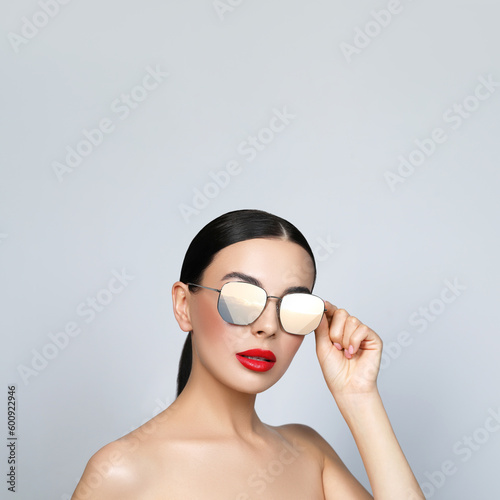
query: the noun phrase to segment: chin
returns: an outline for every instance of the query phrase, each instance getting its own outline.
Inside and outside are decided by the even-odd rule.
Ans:
[[[285,373],[276,374],[272,374],[272,369],[264,374],[256,372],[249,372],[246,377],[233,377],[226,385],[236,391],[247,394],[258,394],[263,392],[275,385]]]

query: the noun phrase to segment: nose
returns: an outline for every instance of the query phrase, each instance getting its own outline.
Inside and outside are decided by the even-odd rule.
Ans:
[[[281,328],[280,322],[278,316],[277,301],[280,297],[268,296],[268,300],[264,309],[260,316],[251,324],[251,330],[253,334],[271,336],[275,335]]]

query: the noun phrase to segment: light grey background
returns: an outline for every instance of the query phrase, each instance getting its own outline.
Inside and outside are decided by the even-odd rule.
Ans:
[[[185,335],[179,330],[171,311],[170,286],[178,277],[184,252],[197,231],[214,217],[236,208],[264,208],[294,222],[306,234],[319,259],[316,293],[342,307],[381,334],[386,347],[378,385],[397,435],[417,477],[430,499],[498,498],[499,435],[498,353],[500,340],[495,312],[498,311],[498,155],[500,83],[498,1],[70,1],[53,7],[45,25],[34,30],[25,26],[34,19],[44,25],[43,1],[2,2],[2,148],[0,214],[2,415],[6,415],[7,385],[16,384],[18,438],[18,499],[68,499],[92,453],[144,422],[173,401],[178,360]],[[331,443],[351,470],[368,487],[368,481],[352,437],[322,379],[311,336],[307,337],[289,371],[276,386],[258,397],[258,413],[266,423],[300,422],[312,426]],[[75,149],[88,132],[104,121],[109,130],[79,165],[59,175],[69,147]],[[437,130],[433,152],[391,188],[386,175],[397,173],[400,154],[406,158]],[[50,338],[74,321],[80,332],[59,349]],[[122,291],[111,294],[106,289],[114,271],[132,276]],[[258,134],[267,143],[251,162],[245,140]],[[89,321],[87,297],[113,300]],[[278,111],[292,115],[279,132],[264,131]],[[138,88],[148,72],[156,71],[157,86],[150,77],[146,83],[150,91]],[[133,93],[139,102],[124,108],[122,95]],[[440,299],[446,280],[455,285],[455,293],[446,290],[447,304]],[[422,309],[432,307],[434,319],[423,321]],[[202,207],[188,217],[182,215],[188,205]],[[456,104],[468,106],[467,117],[459,117]],[[228,162],[234,171],[223,179]],[[390,18],[376,13],[391,8]],[[2,478],[8,469],[2,457]],[[8,495],[3,481],[0,496]]]

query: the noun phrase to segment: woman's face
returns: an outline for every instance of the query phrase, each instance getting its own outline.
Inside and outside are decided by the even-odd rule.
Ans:
[[[269,298],[263,312],[252,324],[245,326],[232,325],[223,320],[217,310],[218,293],[212,290],[200,289],[195,293],[188,293],[189,312],[193,333],[193,374],[201,370],[203,377],[212,376],[220,383],[242,392],[255,394],[264,391],[278,381],[285,372],[305,337],[287,333],[281,327],[277,313],[276,299]],[[281,297],[291,288],[300,287],[311,293],[314,279],[314,271],[311,257],[300,245],[286,240],[257,238],[236,243],[219,251],[205,271],[200,285],[219,289],[226,283],[232,281],[247,281],[261,286],[269,296]],[[277,359],[270,369],[269,364],[261,371],[248,358],[236,355],[253,349],[270,350]]]

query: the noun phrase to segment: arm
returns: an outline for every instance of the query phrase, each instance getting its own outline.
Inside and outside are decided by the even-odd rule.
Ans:
[[[373,500],[373,498],[369,493],[352,474],[345,465],[330,444],[317,432],[309,426],[301,424],[287,424],[279,428],[281,434],[287,437],[290,443],[298,442],[305,449],[309,449],[312,457],[321,466],[321,476],[324,495],[326,500]]]
[[[343,416],[353,435],[367,472],[375,500],[426,500],[400,447],[385,410],[376,385],[382,350],[382,341],[376,333],[343,309],[339,309],[327,302],[327,312],[316,332],[316,350],[326,382]]]
[[[338,406],[352,433],[364,464],[376,500],[426,500],[415,478],[395,435],[378,392],[357,397],[347,397],[336,399]]]

